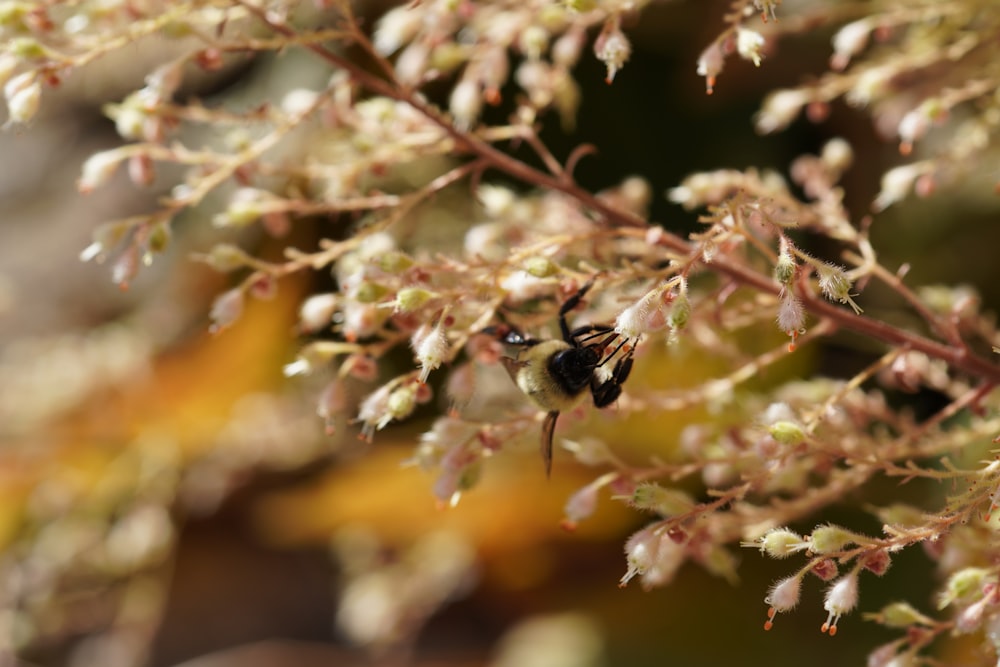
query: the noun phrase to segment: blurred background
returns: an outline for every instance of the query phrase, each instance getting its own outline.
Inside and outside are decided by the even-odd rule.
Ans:
[[[893,637],[852,614],[835,640],[818,632],[824,615],[819,587],[809,589],[798,613],[782,615],[772,632],[763,633],[765,589],[787,569],[744,549],[738,583],[714,578],[691,564],[665,589],[618,588],[625,566],[623,543],[644,519],[605,498],[596,516],[571,533],[560,528],[563,502],[593,476],[557,454],[555,473],[546,481],[535,450],[494,457],[481,484],[452,508],[439,508],[431,493],[432,478],[404,463],[430,415],[379,432],[372,446],[358,442],[349,424],[328,435],[314,409],[320,385],[281,375],[299,347],[295,326],[299,301],[318,287],[305,276],[282,282],[272,300],[254,300],[238,324],[216,336],[208,333],[208,310],[228,280],[190,258],[223,238],[277,258],[284,244],[308,246],[325,233],[321,225],[294,228],[290,240],[220,231],[190,216],[177,221],[171,248],[122,292],[109,281],[109,267],[77,260],[98,223],[150,209],[172,179],[164,172],[147,192],[134,189],[124,176],[84,198],[73,185],[85,156],[120,143],[100,105],[127,95],[177,44],[148,41],[100,61],[46,96],[41,115],[31,126],[0,134],[0,591],[0,653],[7,664],[88,666],[369,665],[568,667],[744,664],[750,655],[771,665],[861,665],[870,648]],[[626,31],[634,42],[634,55],[610,87],[604,83],[604,65],[587,53],[576,71],[585,101],[572,134],[549,121],[544,137],[560,159],[581,142],[599,147],[575,172],[581,184],[596,191],[639,173],[653,185],[652,219],[679,233],[696,228],[694,216],[669,203],[663,194],[693,170],[756,165],[784,172],[791,160],[837,135],[849,139],[858,156],[845,181],[848,207],[857,218],[867,214],[883,171],[900,160],[894,142],[879,136],[865,112],[836,104],[821,125],[800,120],[783,133],[761,137],[750,122],[766,91],[816,77],[828,66],[830,32],[819,31],[781,42],[759,69],[732,58],[710,98],[694,69],[699,53],[718,32],[727,2],[653,2]],[[873,237],[887,267],[912,263],[912,283],[974,284],[990,311],[997,301],[994,171],[917,204],[907,203],[877,217]],[[303,53],[240,61],[188,84],[184,92],[212,103],[278,95],[299,85],[321,86],[330,73]],[[901,594],[927,603],[934,584],[921,553],[903,553],[890,577],[865,588],[862,608],[873,609]],[[871,360],[845,335],[803,355],[791,373],[823,372],[844,378]],[[689,369],[673,360],[640,372],[648,383],[712,374],[708,361]],[[623,442],[680,433],[684,414],[667,423],[637,424],[619,436]],[[390,4],[358,3],[369,26]],[[840,519],[877,532],[871,519],[846,509]],[[909,491],[915,499],[937,493],[914,482]]]

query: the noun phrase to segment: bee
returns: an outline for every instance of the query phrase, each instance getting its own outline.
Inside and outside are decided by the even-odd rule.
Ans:
[[[586,325],[570,330],[566,317],[578,305],[592,285],[589,281],[575,294],[564,302],[559,311],[559,325],[562,338],[541,341],[527,338],[515,330],[508,331],[502,341],[521,348],[516,357],[502,357],[501,362],[520,390],[540,409],[547,412],[543,424],[541,438],[541,452],[547,476],[551,475],[554,430],[560,412],[570,410],[584,401],[589,391],[595,406],[601,408],[612,404],[619,396],[633,366],[633,347],[629,347],[617,360],[609,373],[605,367],[629,342],[607,325]],[[619,344],[607,355],[607,350],[616,340]]]

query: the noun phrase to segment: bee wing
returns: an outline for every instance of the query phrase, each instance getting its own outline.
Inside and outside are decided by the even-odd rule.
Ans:
[[[527,365],[528,362],[505,356],[500,356],[500,362],[508,373],[512,380],[517,381],[517,376],[520,369]]]
[[[559,413],[558,411],[549,411],[543,422],[541,437],[541,452],[547,477],[551,477],[551,472],[553,456],[553,441],[554,431]]]

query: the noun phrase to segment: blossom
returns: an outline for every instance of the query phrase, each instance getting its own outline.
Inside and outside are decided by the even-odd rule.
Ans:
[[[82,194],[87,194],[108,181],[127,155],[119,148],[100,152],[93,154],[85,161],[81,170],[81,175],[77,182],[77,189]]]
[[[217,297],[213,303],[209,316],[212,322],[210,329],[211,333],[218,333],[235,323],[242,314],[245,300],[243,289],[237,287],[227,291]]]
[[[853,610],[858,601],[858,576],[856,571],[853,571],[838,580],[827,590],[824,601],[824,608],[828,613],[828,617],[821,627],[821,632],[827,632],[833,637],[837,631],[837,624],[841,616]]]
[[[805,317],[804,309],[798,298],[788,290],[784,290],[781,295],[776,320],[780,330],[791,335],[800,331],[804,325]]]
[[[866,47],[872,28],[871,19],[865,18],[844,25],[834,36],[832,40],[834,53],[830,61],[831,68],[837,70],[843,70],[849,62],[851,57],[861,51]]]
[[[755,117],[755,125],[758,133],[767,134],[783,129],[798,115],[803,107],[811,101],[809,93],[801,90],[788,89],[774,91],[766,97],[760,110]]]
[[[607,71],[606,82],[609,84],[613,82],[615,76],[629,58],[631,54],[631,44],[620,28],[616,19],[606,23],[602,31],[595,41],[594,47],[597,58],[606,64]]]
[[[721,42],[714,42],[702,52],[698,60],[697,67],[697,73],[706,78],[706,91],[708,95],[713,93],[717,77],[724,67],[724,54],[723,47]]]
[[[41,85],[35,72],[25,72],[10,79],[4,86],[4,93],[8,107],[8,124],[23,124],[32,119],[37,112],[40,105],[41,95]]]
[[[789,611],[795,607],[800,599],[801,589],[801,575],[796,574],[776,582],[770,589],[765,598],[765,603],[769,605],[767,620],[764,625],[765,630],[770,630],[773,626],[773,622],[777,613]]]
[[[425,325],[416,331],[411,339],[411,343],[421,368],[419,379],[421,383],[425,382],[430,372],[440,366],[447,356],[449,350],[447,339],[440,324],[429,330]]]
[[[761,50],[765,44],[765,38],[759,33],[750,29],[738,28],[737,33],[736,45],[738,54],[745,59],[752,61],[754,65],[759,67],[762,57]]]
[[[453,88],[449,101],[449,109],[453,116],[455,125],[458,129],[466,131],[472,128],[478,118],[483,106],[483,95],[480,83],[474,78],[466,76]]]

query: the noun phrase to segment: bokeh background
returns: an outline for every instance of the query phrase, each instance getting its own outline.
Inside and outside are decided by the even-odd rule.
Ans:
[[[625,566],[622,544],[644,520],[605,497],[596,516],[571,533],[560,528],[563,502],[591,476],[559,455],[552,479],[546,481],[535,451],[505,452],[491,461],[483,482],[452,509],[435,505],[429,475],[404,465],[431,412],[379,433],[372,446],[358,442],[349,423],[330,436],[313,410],[320,384],[281,375],[301,343],[294,329],[301,297],[329,284],[326,276],[283,281],[274,300],[255,301],[234,328],[209,335],[207,312],[227,280],[190,258],[220,239],[236,241],[266,256],[279,257],[283,244],[307,246],[326,233],[321,221],[296,226],[289,240],[219,232],[192,214],[177,221],[172,247],[123,292],[110,283],[107,267],[77,260],[98,223],[148,209],[171,182],[164,172],[149,191],[136,191],[124,177],[84,198],[73,187],[85,156],[119,142],[100,106],[123,97],[176,44],[150,41],[101,61],[46,96],[42,114],[31,126],[0,133],[0,332],[0,649],[10,665],[15,653],[30,664],[115,667],[130,664],[265,667],[273,665],[384,665],[530,667],[781,665],[861,665],[869,649],[892,636],[853,613],[835,639],[818,633],[824,616],[819,585],[809,588],[798,612],[781,616],[772,632],[763,632],[765,588],[787,570],[749,549],[741,553],[740,582],[717,580],[690,563],[667,589],[618,588]],[[849,139],[858,156],[845,181],[848,207],[858,219],[867,214],[884,169],[900,161],[894,142],[878,135],[864,111],[836,104],[823,124],[800,120],[783,133],[755,135],[751,119],[766,91],[817,77],[827,66],[830,33],[822,30],[782,41],[759,68],[731,59],[711,97],[694,70],[699,52],[719,31],[725,1],[653,2],[627,30],[636,52],[611,86],[605,85],[603,65],[588,53],[576,71],[585,100],[572,134],[549,121],[544,137],[560,158],[582,142],[599,147],[575,172],[580,183],[596,191],[639,173],[653,186],[652,218],[675,232],[695,229],[695,216],[669,203],[663,193],[696,169],[755,166],[784,172],[791,160],[837,135]],[[995,169],[981,169],[960,186],[876,216],[873,237],[886,265],[912,264],[912,283],[973,284],[991,311],[997,302]],[[319,86],[330,73],[303,53],[238,61],[188,84],[184,92],[218,104],[277,96],[297,86]],[[870,611],[899,596],[930,606],[934,582],[921,552],[901,553],[886,579],[865,586],[861,607]],[[842,378],[867,364],[875,350],[847,334],[806,350],[770,380],[819,372]],[[631,425],[616,435],[621,456],[643,456],[642,447],[673,447],[686,415]],[[711,360],[652,358],[629,387],[692,382],[717,370]],[[846,504],[825,518],[875,532],[874,521]],[[915,483],[904,493],[929,506],[941,491]],[[357,5],[368,26],[390,5],[372,1]],[[917,396],[914,409],[932,409],[935,397]],[[877,312],[879,295],[866,295],[866,308]],[[836,248],[815,247],[816,254],[836,257]]]

